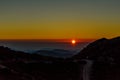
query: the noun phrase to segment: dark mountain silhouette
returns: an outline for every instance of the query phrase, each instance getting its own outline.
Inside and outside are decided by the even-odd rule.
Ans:
[[[66,61],[65,59],[61,58],[57,58],[48,56],[44,56],[37,54],[31,54],[19,51],[15,51],[10,49],[11,48],[0,46],[0,80],[71,80],[69,79],[73,80],[75,79],[77,80],[78,78],[79,68],[79,64],[72,62]]]
[[[72,57],[66,58],[61,58],[42,55],[41,55],[41,51],[39,51],[38,50],[39,54],[37,53],[32,54],[13,50],[7,47],[0,46],[0,80],[88,80],[89,77],[89,80],[120,80],[120,41],[120,37],[116,37],[118,38],[109,39],[103,38],[91,43],[85,48],[80,52]],[[67,52],[69,51],[56,49],[47,53],[57,54],[59,52],[69,53]],[[45,52],[46,54],[46,51],[42,51],[43,52]]]
[[[103,38],[96,41],[92,43],[91,43],[79,53],[73,57],[77,58],[75,59],[79,58],[77,59],[87,59],[85,58],[89,59],[94,60],[101,58],[99,57],[106,57],[104,58],[109,57],[116,59],[114,60],[119,62],[120,52],[119,48],[120,50],[120,37],[116,37],[118,38],[109,39]]]
[[[61,61],[61,58],[49,57],[51,56],[45,56],[38,54],[32,54],[20,51],[16,51],[11,49],[7,47],[0,46],[0,60],[8,62],[7,61],[9,62],[14,61],[12,62],[17,61],[25,61],[23,62],[27,61],[25,62],[29,61],[27,62],[31,61],[29,62],[34,61],[41,61],[39,62],[46,61],[57,61],[58,59],[58,62],[60,58]]]
[[[82,59],[90,60],[94,62],[93,63],[91,75],[91,80],[120,80],[120,75],[119,77],[120,73],[120,37],[116,37],[118,38],[109,39],[103,38],[96,41],[90,44],[79,53],[72,58],[79,60],[78,61]]]

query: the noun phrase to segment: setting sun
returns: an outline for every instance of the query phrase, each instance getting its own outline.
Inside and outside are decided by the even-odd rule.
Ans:
[[[72,44],[75,44],[76,42],[76,40],[72,40]]]

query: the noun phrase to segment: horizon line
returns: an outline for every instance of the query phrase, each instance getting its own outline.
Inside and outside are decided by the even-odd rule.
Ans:
[[[74,39],[77,41],[78,42],[91,42],[96,40],[98,39],[94,39],[90,38],[92,39],[88,38],[85,38],[81,39],[83,38],[77,39],[73,38],[73,39],[0,39],[0,40],[5,41],[3,40],[8,41],[41,41],[45,42],[43,41],[50,42],[48,41],[53,42],[55,41],[56,42],[69,42]]]

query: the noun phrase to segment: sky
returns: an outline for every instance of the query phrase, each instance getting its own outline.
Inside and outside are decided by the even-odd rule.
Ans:
[[[0,39],[74,39],[96,39],[104,37],[109,38],[120,36],[120,0],[0,0]]]

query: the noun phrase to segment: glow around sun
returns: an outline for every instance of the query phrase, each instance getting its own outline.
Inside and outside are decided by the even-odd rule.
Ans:
[[[74,44],[76,43],[76,40],[72,40],[71,43]]]

